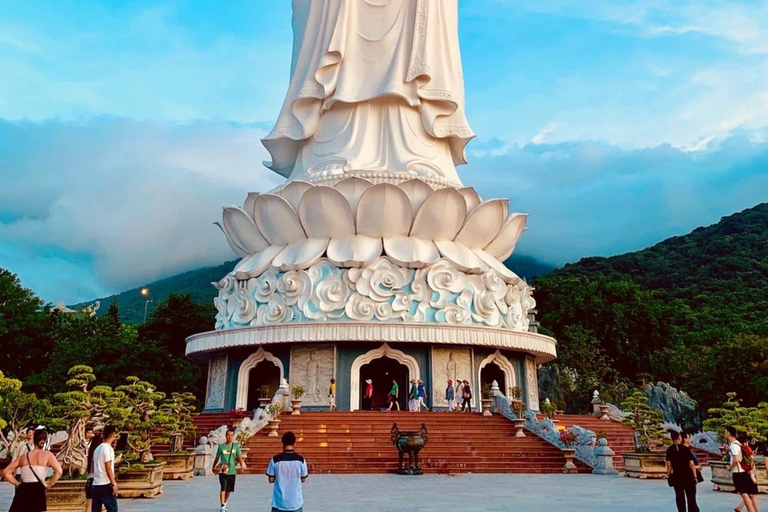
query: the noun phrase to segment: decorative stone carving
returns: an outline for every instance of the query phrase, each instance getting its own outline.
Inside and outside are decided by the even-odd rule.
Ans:
[[[224,405],[226,384],[227,362],[227,356],[214,356],[209,363],[208,386],[208,391],[205,406],[206,409],[223,409]]]
[[[539,411],[540,407],[539,400],[538,383],[536,362],[531,358],[526,358],[525,366],[526,370],[527,406],[530,410]]]
[[[237,279],[237,270],[216,284],[220,295],[214,300],[217,310],[216,328],[220,329],[310,321],[434,322],[455,325],[476,325],[504,328],[525,333],[528,329],[526,308],[535,304],[531,296],[531,289],[523,281],[508,285],[496,270],[489,269],[479,274],[468,274],[446,259],[440,259],[431,265],[418,269],[404,267],[388,257],[380,257],[359,268],[341,268],[323,257],[306,269],[283,272],[271,266],[259,276],[245,281]]]
[[[290,381],[291,385],[301,385],[307,390],[302,400],[302,406],[328,406],[328,391],[330,384],[330,379],[334,377],[334,360],[335,354],[333,345],[294,345],[291,352]]]
[[[447,380],[452,379],[454,388],[458,379],[462,380],[466,379],[472,382],[471,358],[469,349],[463,348],[434,348],[432,354],[433,361],[432,366],[433,395],[432,399],[435,406],[442,407],[448,406],[445,397],[445,389],[447,386]]]

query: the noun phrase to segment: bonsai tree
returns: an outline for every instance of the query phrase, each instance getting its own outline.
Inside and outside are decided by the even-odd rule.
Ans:
[[[303,386],[299,385],[295,385],[291,387],[291,393],[294,400],[299,400],[303,397],[306,392],[306,390]]]
[[[661,424],[664,420],[661,414],[650,406],[648,398],[643,391],[637,390],[626,399],[621,405],[622,410],[628,413],[627,416],[622,419],[622,423],[635,428],[635,443],[637,452],[650,452],[655,448],[664,444],[666,436],[666,432]]]
[[[552,402],[551,403],[549,399],[545,399],[544,403],[540,407],[542,413],[543,413],[550,419],[554,419],[557,409],[556,404]]]
[[[127,455],[128,460],[133,460],[143,463],[154,461],[151,451],[153,445],[168,442],[166,426],[173,421],[168,410],[161,407],[166,395],[156,390],[155,386],[134,376],[126,377],[127,384],[116,387],[117,391],[125,395],[125,402],[129,411],[123,423],[124,429],[128,432]]]
[[[259,389],[260,394],[260,398],[268,398],[270,394],[270,389],[268,385],[261,385]]]
[[[282,404],[278,403],[271,403],[267,408],[267,412],[273,419],[277,419],[278,415],[283,412],[283,408]]]
[[[490,384],[486,383],[484,383],[481,389],[481,393],[484,399],[490,399],[491,397],[491,388]]]
[[[509,388],[508,393],[510,400],[514,401],[518,401],[521,399],[522,395],[522,391],[520,387],[516,386]]]
[[[168,438],[171,442],[170,451],[175,451],[179,449],[183,446],[184,438],[188,436],[193,436],[196,431],[193,421],[193,414],[195,410],[194,403],[196,399],[194,395],[188,392],[182,393],[173,392],[170,399],[166,399],[162,407],[164,411],[169,416],[168,421],[163,427],[164,436]],[[174,447],[173,438],[179,437],[178,446]]]
[[[84,474],[87,468],[87,442],[85,438],[85,428],[88,423],[94,421],[104,423],[108,421],[122,422],[128,411],[124,406],[124,396],[107,386],[92,386],[96,379],[91,366],[77,365],[69,369],[66,385],[71,390],[54,395],[53,415],[47,423],[54,428],[66,428],[69,437],[64,443],[57,457],[66,476],[75,477]]]
[[[0,459],[10,455],[12,445],[22,441],[24,437],[20,434],[28,424],[41,422],[51,414],[51,404],[46,400],[37,398],[35,394],[22,392],[22,381],[16,379],[8,378],[0,370]]]
[[[704,421],[704,430],[713,431],[722,436],[726,426],[731,425],[739,432],[756,441],[766,441],[768,437],[768,403],[761,403],[756,407],[744,407],[738,399],[736,393],[727,393],[727,399],[721,407],[708,409],[710,417]]]

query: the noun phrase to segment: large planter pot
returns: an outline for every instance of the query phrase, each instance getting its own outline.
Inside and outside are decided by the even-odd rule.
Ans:
[[[281,419],[272,419],[268,421],[268,426],[270,430],[268,437],[278,437],[278,430]]]
[[[482,415],[485,416],[492,416],[492,414],[490,410],[492,404],[494,400],[492,399],[481,399],[482,411]]]
[[[729,463],[722,461],[712,461],[708,463],[711,468],[713,488],[715,491],[730,492],[735,492],[731,473],[728,469]],[[768,493],[768,473],[766,473],[766,467],[765,462],[757,461],[758,489],[760,493]]]
[[[645,479],[666,479],[666,461],[664,452],[638,453],[629,452],[622,454],[625,466],[625,477]]]
[[[53,512],[82,512],[85,508],[85,480],[60,480],[51,488],[47,490],[47,510]]]
[[[296,400],[291,400],[292,408],[292,415],[300,415],[300,411],[302,402],[302,400],[298,399]]]
[[[562,452],[566,460],[565,464],[563,468],[563,473],[577,473],[577,468],[573,461],[575,454],[576,449],[572,448],[563,448]]]
[[[259,408],[266,409],[267,406],[271,404],[272,399],[268,397],[263,397],[258,399],[259,404]]]
[[[605,404],[601,404],[599,405],[600,415],[600,419],[603,420],[608,421],[610,420],[609,411],[609,405]]]
[[[118,498],[153,498],[162,493],[164,461],[157,463],[146,464],[141,467],[133,468],[123,467],[118,469],[116,477],[118,487]]]
[[[163,469],[163,480],[185,480],[193,478],[194,474],[194,452],[185,452],[183,453],[162,453],[155,455],[155,460],[166,463]]]
[[[515,437],[526,437],[526,436],[523,430],[525,426],[527,420],[518,418],[513,420],[514,426],[516,430]]]

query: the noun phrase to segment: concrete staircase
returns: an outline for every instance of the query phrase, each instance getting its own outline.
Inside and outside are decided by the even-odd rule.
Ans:
[[[298,436],[297,451],[305,456],[312,473],[390,473],[397,469],[397,452],[390,442],[390,429],[395,422],[401,430],[417,430],[424,422],[429,432],[428,446],[421,452],[421,466],[427,473],[560,473],[566,461],[560,450],[528,432],[526,438],[515,438],[513,423],[502,416],[484,417],[479,414],[390,412],[353,412],[304,412],[299,416],[281,415],[280,434],[291,430]],[[249,472],[263,473],[270,458],[281,450],[280,439],[267,437],[268,429],[264,430],[250,440],[247,461]],[[579,472],[591,473],[591,468],[577,461]]]

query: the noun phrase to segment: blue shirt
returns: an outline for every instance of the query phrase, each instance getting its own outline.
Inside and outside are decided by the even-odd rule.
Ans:
[[[423,384],[419,384],[417,389],[418,397],[425,397],[425,389]]]
[[[294,511],[303,507],[302,483],[300,479],[308,477],[308,471],[305,459],[300,455],[291,450],[282,452],[271,459],[266,472],[268,476],[275,478],[272,502],[272,507],[282,511]]]

